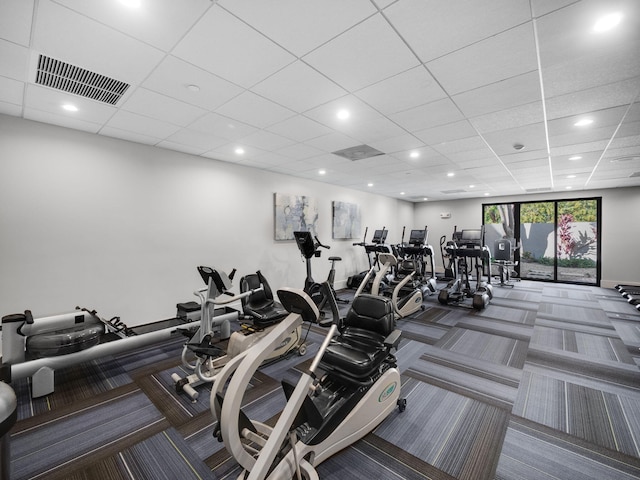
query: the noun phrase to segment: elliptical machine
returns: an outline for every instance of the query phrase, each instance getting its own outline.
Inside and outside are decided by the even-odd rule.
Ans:
[[[427,296],[437,292],[437,287],[435,273],[435,258],[433,247],[428,244],[428,228],[426,225],[423,230],[411,229],[408,243],[404,245],[404,227],[402,235],[402,243],[396,247],[398,254],[398,266],[396,272],[397,279],[400,280],[405,273],[409,273],[415,271],[414,282],[414,286],[422,290],[423,295]],[[429,258],[430,276],[427,277],[425,258]]]
[[[311,258],[321,256],[320,248],[330,249],[330,246],[322,244],[316,235],[312,237],[311,232],[307,231],[294,231],[294,237],[301,254],[304,257],[306,265],[306,276],[304,286],[304,292],[310,296],[322,314],[327,306],[327,298],[323,291],[320,283],[315,282],[312,275]],[[335,263],[342,260],[339,256],[332,256],[327,259],[331,262],[331,266],[328,277],[326,281],[335,297],[334,283],[335,279]],[[337,299],[339,303],[347,304],[349,300]]]
[[[245,301],[253,295],[264,293],[266,281],[258,271],[257,275],[260,280],[259,285],[236,295],[229,292],[235,269],[227,276],[225,272],[208,267],[199,266],[198,271],[207,286],[193,292],[200,299],[201,319],[199,327],[183,346],[182,357],[183,368],[194,373],[182,377],[177,373],[170,374],[177,392],[185,392],[195,403],[200,393],[194,388],[200,385],[214,382],[219,372],[231,358],[248,349],[268,332],[274,326],[266,326],[261,329],[242,322],[240,330],[232,333],[228,318],[230,311],[224,306],[239,301]],[[290,331],[282,343],[266,353],[266,361],[279,359],[294,351],[302,355],[307,351],[302,336],[301,327]],[[220,341],[229,339],[225,349],[219,347]],[[269,323],[273,325],[283,317]],[[235,312],[234,320],[238,318],[238,312]],[[215,336],[219,332],[219,339]],[[190,359],[194,356],[195,360]]]
[[[493,296],[491,281],[491,254],[489,249],[484,243],[484,225],[480,229],[462,230],[458,237],[455,226],[453,238],[460,238],[457,242],[453,240],[447,243],[445,248],[452,261],[452,266],[454,270],[454,278],[444,288],[439,291],[438,298],[439,303],[444,305],[449,304],[462,305],[466,299],[472,299],[472,307],[478,311],[486,308]],[[470,274],[475,269],[476,283],[475,287],[471,287]],[[484,271],[487,271],[487,283],[482,280]]]
[[[381,296],[361,295],[355,299],[345,319],[341,322],[331,289],[325,281],[324,292],[330,299],[333,322],[310,367],[303,371],[296,386],[282,382],[287,402],[274,427],[249,418],[241,409],[242,399],[252,377],[267,352],[281,341],[286,332],[301,325],[303,321],[314,323],[319,320],[319,311],[309,296],[300,290],[286,288],[278,291],[278,296],[290,315],[250,350],[230,361],[217,378],[210,398],[212,414],[217,421],[214,433],[244,470],[237,479],[251,480],[272,479],[319,479],[315,467],[332,455],[363,437],[377,426],[398,406],[401,412],[406,408],[406,400],[400,398],[401,379],[392,350],[398,347],[401,334],[395,327],[394,314],[389,300]]]

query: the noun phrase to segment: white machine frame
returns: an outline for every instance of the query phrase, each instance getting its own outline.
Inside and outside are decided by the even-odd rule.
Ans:
[[[213,386],[210,399],[211,412],[216,419],[224,419],[219,425],[221,437],[227,449],[244,470],[237,479],[257,480],[268,479],[273,480],[294,478],[319,479],[315,467],[332,455],[363,437],[384,420],[398,404],[401,382],[399,370],[395,367],[387,369],[347,416],[327,438],[316,445],[308,445],[299,440],[291,427],[306,398],[316,387],[318,366],[331,339],[337,332],[338,326],[333,322],[308,371],[303,372],[275,426],[271,427],[263,423],[251,420],[258,434],[243,426],[247,422],[240,409],[243,396],[253,375],[272,349],[281,342],[291,330],[300,326],[303,321],[303,313],[298,311],[291,313],[271,331],[251,348],[230,360],[217,377]],[[316,322],[320,313],[310,297],[299,289],[281,289],[297,296],[305,303],[304,309],[312,312]],[[291,450],[272,468],[273,463],[284,442],[290,442]],[[218,399],[224,396],[221,408]]]

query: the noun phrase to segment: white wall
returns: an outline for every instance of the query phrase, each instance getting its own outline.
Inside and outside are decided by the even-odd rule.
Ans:
[[[329,269],[328,255],[339,255],[344,260],[337,264],[337,286],[343,286],[348,276],[368,266],[363,248],[351,246],[355,240],[332,240],[331,200],[360,204],[362,211],[362,225],[372,230],[385,224],[390,231],[389,241],[399,242],[402,226],[412,224],[413,204],[403,201],[138,144],[0,115],[0,256],[0,315],[31,309],[36,316],[69,311],[77,305],[97,309],[102,317],[120,316],[126,324],[135,325],[174,316],[176,303],[195,299],[191,293],[203,284],[196,271],[196,265],[212,265],[228,272],[237,267],[239,276],[261,269],[274,289],[284,286],[302,287],[306,268],[294,241],[274,242],[274,192],[313,196],[319,204],[319,239],[333,247],[319,259],[312,259],[315,280],[325,279]]]
[[[478,228],[482,223],[482,203],[507,203],[517,201],[537,201],[595,197],[602,197],[602,224],[600,228],[601,240],[601,287],[612,287],[619,283],[627,283],[640,284],[640,222],[637,218],[637,214],[640,210],[640,186],[616,189],[577,191],[566,191],[532,195],[477,198],[473,199],[442,202],[427,202],[414,205],[414,224],[428,224],[430,243],[439,251],[438,240],[444,234],[449,240],[455,224],[459,229],[468,228]],[[451,218],[446,220],[439,217],[441,212],[451,212]],[[441,269],[442,261],[438,253],[436,263]]]

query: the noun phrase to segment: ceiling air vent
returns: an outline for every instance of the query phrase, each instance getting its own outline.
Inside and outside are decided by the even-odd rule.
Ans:
[[[629,177],[631,178],[634,177],[640,177],[640,171],[632,173]]]
[[[455,190],[451,190],[441,191],[441,193],[446,194],[453,194],[464,193],[467,191],[463,189],[453,189]]]
[[[546,192],[551,191],[551,188],[547,187],[542,187],[540,188],[536,188],[526,189],[524,190],[528,193],[533,193]]]
[[[41,85],[109,104],[114,106],[131,85],[105,76],[40,54],[38,61],[35,84]]]
[[[334,154],[348,159],[354,161],[356,161],[377,156],[384,155],[384,153],[373,148],[367,145],[359,145],[356,146],[332,152]]]

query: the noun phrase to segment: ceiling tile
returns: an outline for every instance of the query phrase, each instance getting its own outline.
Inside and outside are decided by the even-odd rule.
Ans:
[[[375,139],[367,142],[368,145],[380,151],[382,151],[388,154],[399,152],[406,152],[407,156],[409,154],[409,150],[419,152],[424,148],[424,143],[413,135],[407,134],[403,134],[395,137],[380,139]]]
[[[66,117],[97,124],[102,124],[107,121],[116,112],[116,108],[105,104],[42,86],[31,84],[27,86],[25,94],[25,107]],[[71,103],[78,108],[78,112],[67,112],[62,109],[62,106],[67,103]]]
[[[212,134],[218,137],[233,141],[248,135],[259,130],[257,128],[215,113],[208,113],[199,118],[189,125],[190,129],[204,133]]]
[[[154,119],[144,116],[122,110],[118,110],[109,120],[106,125],[113,128],[123,130],[127,130],[132,132],[150,137],[155,137],[161,139],[165,138],[180,130],[179,126],[167,122]]]
[[[137,8],[128,7],[122,2],[88,2],[84,0],[53,0],[56,2],[98,22],[168,52],[184,35],[184,31],[193,25],[211,5],[210,0],[190,0],[188,9],[178,2],[170,0],[156,0],[144,2]]]
[[[243,92],[242,88],[173,56],[167,56],[144,82],[142,86],[148,89],[204,109],[213,110]],[[193,91],[189,86],[196,86],[198,91]]]
[[[476,130],[473,127],[467,120],[461,120],[463,121],[453,122],[448,124],[414,132],[414,135],[419,138],[427,144],[432,145],[459,139],[473,136],[477,134]]]
[[[0,101],[9,103],[14,104],[17,106],[21,105],[22,103],[24,92],[24,83],[16,80],[11,79],[6,77],[0,76]]]
[[[445,93],[423,66],[418,66],[355,92],[357,96],[377,110],[386,115],[391,114],[412,108],[446,97]]]
[[[142,144],[154,145],[161,141],[159,138],[151,136],[145,135],[128,130],[124,130],[116,128],[110,127],[104,127],[99,131],[100,135],[124,140]]]
[[[137,88],[130,96],[122,106],[123,110],[138,113],[156,119],[182,126],[187,126],[195,120],[205,114],[205,110],[169,97],[151,91],[143,88]]]
[[[441,125],[443,125],[463,119],[463,115],[456,106],[449,98],[436,101],[388,116],[393,120],[410,132],[416,132]]]
[[[535,102],[528,104],[471,118],[470,121],[477,130],[482,134],[489,132],[538,123],[544,121],[544,111],[542,102]]]
[[[329,42],[303,57],[306,62],[347,90],[352,91],[357,90],[404,71],[416,66],[419,62],[381,15],[378,14],[357,25]]]
[[[3,0],[0,4],[0,38],[4,39],[23,46],[29,46],[31,31],[31,23],[34,11],[34,4],[33,0]]]
[[[252,91],[268,98],[290,109],[300,113],[323,104],[327,102],[346,95],[346,91],[318,72],[301,61],[296,61],[253,87]]]
[[[219,0],[218,4],[239,17],[275,42],[299,57],[302,56],[377,12],[369,0],[324,0],[320,2],[312,0],[280,0],[276,8],[272,2],[256,2],[252,0]]]
[[[179,43],[172,52],[176,56],[223,78],[246,88],[261,81],[295,60],[294,56],[237,18],[218,6],[213,6]]]
[[[498,155],[508,154],[516,151],[515,145],[521,145],[528,150],[546,150],[547,146],[546,132],[544,122],[530,125],[492,132],[484,135],[485,140]]]
[[[421,0],[403,0],[385,9],[384,13],[405,40],[411,45],[423,62],[427,62],[497,34],[503,31],[531,20],[529,2],[525,0],[494,0],[490,2],[479,2],[472,0],[459,0],[455,2],[440,0],[425,2]]]
[[[297,115],[269,127],[268,126],[267,130],[297,141],[302,142],[318,137],[329,134],[331,129],[313,120],[301,115]]]
[[[162,51],[68,9],[55,3],[45,1],[38,4],[38,12],[34,28],[32,48],[43,54],[79,67],[129,83],[139,84],[152,70],[164,55]]]
[[[282,148],[293,145],[295,141],[273,133],[263,130],[252,133],[245,137],[239,138],[236,142],[246,145],[252,146],[266,151],[279,150]]]
[[[24,118],[30,120],[55,125],[87,132],[95,133],[100,129],[100,124],[87,121],[69,116],[54,113],[50,111],[39,110],[26,107],[24,109]]]
[[[282,121],[295,115],[294,112],[271,101],[248,91],[245,92],[231,100],[215,111],[217,113],[250,125],[260,128],[264,128]]]
[[[453,96],[454,101],[466,116],[474,117],[538,101],[542,99],[538,71],[533,71],[481,87]]]
[[[228,143],[227,139],[222,139],[214,136],[191,130],[186,129],[182,129],[172,135],[167,137],[165,141],[185,145],[190,145],[197,149],[199,154],[219,147]],[[163,143],[158,145],[162,147]]]
[[[428,68],[438,80],[445,90],[451,95],[459,93],[537,70],[537,61],[533,30],[531,23],[527,23],[427,63]],[[460,65],[464,65],[464,73],[460,71]]]
[[[0,75],[21,81],[26,81],[30,57],[30,53],[28,49],[4,40],[0,40],[0,57],[2,60],[0,63]]]

